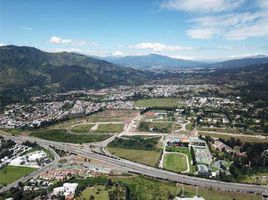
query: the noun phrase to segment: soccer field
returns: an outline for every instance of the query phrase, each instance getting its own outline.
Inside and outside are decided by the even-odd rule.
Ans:
[[[164,160],[164,168],[168,170],[174,171],[175,172],[179,172],[186,171],[187,169],[187,165],[186,156],[185,156],[181,154],[175,153],[169,153],[165,155]]]

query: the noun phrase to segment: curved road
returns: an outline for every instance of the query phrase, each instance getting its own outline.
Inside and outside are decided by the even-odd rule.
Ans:
[[[23,177],[1,189],[0,188],[0,193],[4,192],[11,189],[12,187],[16,187],[17,186],[19,182],[23,182],[21,183],[28,181],[28,180],[38,176],[43,173],[47,171],[49,169],[57,165],[60,158],[58,154],[51,148],[49,146],[45,146],[41,145],[48,150],[53,154],[54,158],[54,160],[52,162],[45,166],[40,168],[36,171]],[[15,140],[18,141],[20,140]],[[2,136],[4,136],[3,134]]]
[[[231,183],[213,180],[195,177],[179,174],[174,173],[137,163],[123,159],[118,159],[95,153],[89,150],[80,149],[77,145],[63,143],[44,140],[37,138],[19,136],[17,137],[0,134],[1,135],[6,138],[21,142],[26,140],[36,142],[41,145],[44,146],[52,145],[59,149],[65,150],[73,153],[87,157],[93,159],[102,161],[121,168],[124,168],[129,171],[157,178],[164,179],[176,182],[203,187],[208,187],[220,190],[229,191],[241,192],[256,193],[264,193],[268,191],[268,186],[255,185],[249,184],[245,184]]]

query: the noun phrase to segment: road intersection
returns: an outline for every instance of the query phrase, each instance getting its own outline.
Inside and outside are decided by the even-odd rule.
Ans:
[[[48,146],[50,145],[63,150],[92,159],[98,160],[105,163],[112,165],[119,168],[122,168],[130,172],[135,172],[133,173],[141,174],[152,177],[157,178],[163,179],[180,183],[198,186],[203,187],[213,188],[219,190],[240,192],[255,193],[264,193],[268,191],[268,186],[255,185],[249,184],[243,184],[219,181],[208,179],[179,174],[148,166],[138,163],[133,162],[128,160],[116,158],[109,156],[90,150],[90,148],[82,148],[75,144],[68,144],[59,142],[49,141],[37,138],[21,136],[11,136],[4,134],[0,134],[7,139],[11,139],[17,142],[29,141],[37,143],[42,146]]]

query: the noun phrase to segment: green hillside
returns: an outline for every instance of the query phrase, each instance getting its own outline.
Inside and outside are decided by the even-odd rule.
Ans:
[[[47,53],[31,47],[3,46],[0,49],[0,71],[1,83],[0,88],[2,105],[19,100],[27,99],[29,96],[47,93],[48,92],[55,92],[79,89],[84,89],[99,88],[118,85],[126,85],[141,84],[149,77],[148,73],[138,70],[118,66],[108,62],[83,55],[72,53],[63,52],[61,53]]]

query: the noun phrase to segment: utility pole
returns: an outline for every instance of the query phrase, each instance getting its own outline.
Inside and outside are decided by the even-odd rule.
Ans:
[[[198,197],[198,186],[196,186],[196,197]]]

